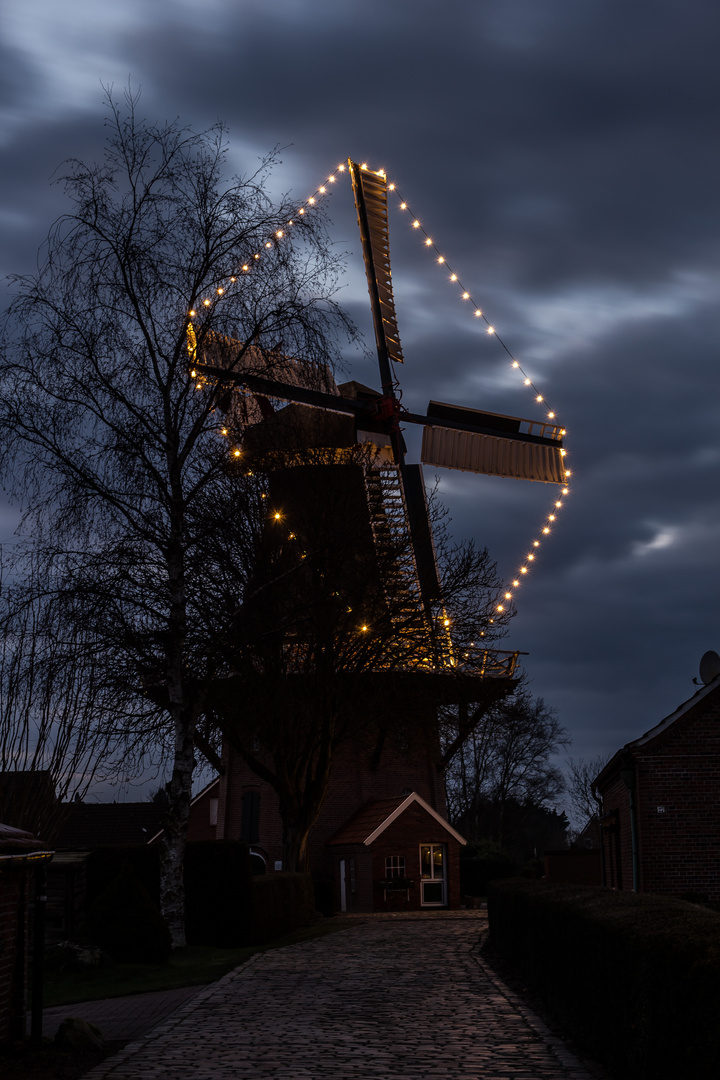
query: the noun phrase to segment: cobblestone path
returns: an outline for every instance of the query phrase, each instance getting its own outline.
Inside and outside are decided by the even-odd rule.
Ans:
[[[595,1080],[596,1072],[589,1072],[495,976],[478,956],[477,941],[485,919],[438,914],[436,918],[417,920],[371,920],[326,937],[260,955],[203,991],[156,1029],[86,1075],[85,1080],[267,1080],[341,1080],[413,1078],[423,1080]]]

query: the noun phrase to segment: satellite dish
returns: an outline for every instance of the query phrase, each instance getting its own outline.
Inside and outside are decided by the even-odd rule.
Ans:
[[[699,667],[700,680],[706,685],[713,681],[720,673],[720,656],[715,650],[710,650],[702,656]]]

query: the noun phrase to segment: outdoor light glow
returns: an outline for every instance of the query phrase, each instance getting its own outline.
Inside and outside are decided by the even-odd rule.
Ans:
[[[496,329],[492,326],[488,326],[487,329],[487,333],[490,334],[494,334]]]

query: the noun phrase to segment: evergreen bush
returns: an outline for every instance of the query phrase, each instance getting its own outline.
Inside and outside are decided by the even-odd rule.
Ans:
[[[492,883],[488,893],[490,941],[575,1039],[610,1069],[617,1080],[674,1080],[681,1075],[698,1080],[716,1080],[720,1055],[720,915],[678,899],[604,889],[516,879]]]
[[[248,846],[238,841],[193,841],[186,846],[184,875],[186,911],[186,937],[189,944],[235,948],[249,943],[253,935],[253,882]]]
[[[172,947],[169,930],[156,905],[151,898],[131,864],[126,863],[106,890],[100,894],[88,908],[81,935],[84,940],[98,946],[116,960],[144,963],[157,963],[166,960]]]

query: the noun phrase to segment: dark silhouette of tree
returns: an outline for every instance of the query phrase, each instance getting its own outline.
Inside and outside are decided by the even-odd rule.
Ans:
[[[378,765],[386,740],[401,736],[442,767],[436,714],[440,701],[496,700],[512,686],[510,679],[477,679],[470,641],[493,643],[506,626],[494,612],[500,583],[487,553],[470,545],[454,548],[435,513],[435,537],[442,587],[429,612],[421,600],[412,563],[412,541],[406,530],[378,544],[371,527],[366,483],[378,450],[367,444],[332,448],[331,432],[320,438],[318,428],[334,422],[315,411],[313,426],[319,448],[287,447],[292,441],[284,429],[281,449],[264,448],[227,478],[226,498],[206,507],[213,540],[207,545],[208,613],[233,613],[213,637],[225,649],[216,648],[217,676],[206,702],[213,723],[252,770],[276,790],[283,825],[286,867],[305,869],[309,834],[327,795],[336,750],[347,743],[371,767]],[[452,629],[452,657],[447,630]]]
[[[569,742],[568,734],[542,698],[533,698],[527,686],[521,683],[514,694],[491,706],[479,715],[469,710],[459,716],[456,711],[445,716],[444,738],[446,745],[455,746],[459,727],[467,736],[449,761],[446,776],[446,787],[450,820],[468,839],[488,839],[509,848],[526,818],[539,810],[552,811],[564,788],[563,775],[553,759]]]
[[[123,695],[134,689],[135,731],[150,730],[168,747],[172,767],[163,861],[162,907],[176,947],[184,943],[182,865],[195,752],[199,744],[212,758],[213,746],[202,726],[208,688],[216,674],[211,635],[218,622],[206,619],[206,548],[209,526],[204,512],[227,473],[229,442],[223,435],[222,386],[198,390],[189,373],[192,355],[223,335],[239,343],[230,364],[272,372],[280,340],[286,353],[322,370],[334,360],[337,340],[351,329],[332,298],[338,261],[328,245],[321,212],[300,216],[292,198],[271,201],[264,188],[274,157],[269,157],[252,176],[225,181],[226,133],[220,124],[198,134],[174,122],[157,127],[138,115],[138,99],[128,93],[123,108],[108,94],[107,144],[101,164],[69,161],[62,177],[71,208],[50,230],[37,275],[15,280],[16,296],[3,323],[0,412],[6,482],[23,508],[25,545],[17,551],[11,580],[21,580],[27,552],[42,553],[49,569],[44,587],[65,601],[64,617],[84,652],[104,667],[103,684]]]
[[[598,755],[590,759],[569,757],[567,761],[566,780],[567,801],[574,834],[580,834],[593,817],[598,816],[602,800],[595,794],[594,785],[595,779],[609,761],[609,756]]]

